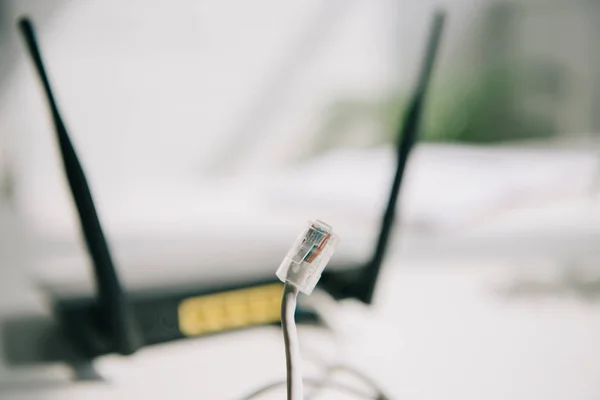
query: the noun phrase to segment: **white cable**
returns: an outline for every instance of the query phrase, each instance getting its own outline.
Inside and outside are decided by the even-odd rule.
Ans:
[[[303,400],[303,389],[301,365],[302,360],[300,352],[298,335],[295,323],[295,312],[298,289],[289,283],[285,283],[281,311],[281,318],[285,345],[287,380],[287,400]]]
[[[281,308],[281,319],[285,345],[287,380],[287,400],[303,400],[303,394],[301,364],[301,357],[298,336],[295,323],[295,312],[297,298],[299,291],[310,295],[315,287],[325,266],[334,252],[339,237],[332,232],[331,226],[318,220],[309,222],[308,226],[298,238],[286,256],[278,269],[276,274],[284,284],[284,289]]]

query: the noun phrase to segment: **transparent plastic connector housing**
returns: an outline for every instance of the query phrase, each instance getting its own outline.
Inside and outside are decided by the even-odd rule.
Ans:
[[[277,270],[276,274],[282,282],[288,282],[292,284],[305,294],[310,295],[315,287],[321,276],[321,274],[336,248],[338,241],[338,236],[333,233],[331,226],[321,221],[317,220],[309,222],[306,228],[296,241]]]

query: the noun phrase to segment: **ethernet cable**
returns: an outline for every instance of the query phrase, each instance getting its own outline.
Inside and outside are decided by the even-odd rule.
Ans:
[[[301,358],[297,333],[294,316],[297,298],[299,291],[310,296],[321,276],[323,270],[334,252],[338,242],[338,236],[333,233],[331,226],[321,221],[317,220],[309,223],[287,254],[276,272],[277,277],[284,283],[284,290],[281,309],[281,319],[284,338],[286,358],[287,400],[303,400],[303,389],[301,367]]]
[[[323,375],[303,378],[303,386],[310,389],[309,393],[304,393],[304,400],[320,398],[325,395],[334,392],[345,395],[349,398],[369,400],[387,400],[392,399],[372,378],[349,364],[340,363],[324,358],[321,354],[308,348],[303,349],[304,356],[302,360],[323,368]],[[330,333],[336,348],[335,355],[331,359],[338,359],[340,355],[340,342],[343,338],[344,328],[339,319],[339,304],[324,290],[316,288],[306,302],[300,303],[314,311],[323,325],[321,326],[325,331]],[[287,383],[285,379],[268,383],[241,397],[240,400],[252,400],[260,398],[269,393],[274,392],[281,387],[285,388]],[[339,372],[353,378],[353,382],[362,384],[363,389],[335,379]]]

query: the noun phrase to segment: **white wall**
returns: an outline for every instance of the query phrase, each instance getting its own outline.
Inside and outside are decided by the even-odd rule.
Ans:
[[[50,4],[12,2],[11,18],[27,12],[36,23],[40,44],[61,109],[101,207],[107,195],[125,196],[136,188],[194,176],[205,166],[226,157],[243,158],[254,164],[274,158],[292,142],[314,123],[320,107],[338,92],[377,91],[389,84],[394,69],[391,30],[396,4],[390,0],[367,2],[338,0],[325,7],[321,1],[203,1],[148,2],[138,0],[122,1],[85,2],[63,1]],[[58,159],[48,112],[39,84],[19,38],[13,32],[10,45],[16,50],[12,72],[5,80],[0,96],[0,136],[11,156],[18,178],[19,200],[33,217],[69,203]],[[276,114],[255,122],[252,129],[238,131],[249,108],[259,101],[265,84],[291,56],[294,46],[306,50],[297,62],[305,62],[282,81],[283,88],[275,89]],[[246,136],[252,138],[241,153],[232,153],[231,144]],[[322,37],[304,39],[312,30],[322,29]],[[274,144],[265,154],[264,141]]]

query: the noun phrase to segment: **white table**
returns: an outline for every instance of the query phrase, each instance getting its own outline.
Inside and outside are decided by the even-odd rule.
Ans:
[[[341,303],[339,314],[346,351],[340,358],[370,375],[395,399],[595,399],[600,395],[600,304],[569,297],[506,299],[498,290],[518,272],[519,265],[465,263],[461,265],[438,263],[404,266],[390,263],[384,271],[374,307],[367,309],[353,302]],[[183,341],[144,349],[132,357],[109,356],[96,361],[97,369],[108,379],[108,383],[56,383],[46,387],[0,391],[1,398],[20,399],[126,399],[139,398],[162,399],[234,399],[262,385],[282,378],[284,374],[283,346],[280,332],[274,328],[259,328],[229,334]],[[313,329],[301,329],[301,344],[327,358],[333,352],[330,335]],[[60,381],[66,371],[55,369],[48,374]],[[318,371],[309,363],[305,363],[305,376],[312,375]],[[283,398],[283,392],[279,391],[267,398]],[[331,392],[322,398],[337,399]]]

